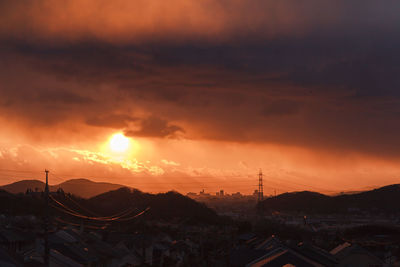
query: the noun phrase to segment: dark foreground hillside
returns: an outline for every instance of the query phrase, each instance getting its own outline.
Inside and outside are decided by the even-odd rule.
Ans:
[[[138,190],[137,190],[124,187],[117,190],[107,192],[89,199],[86,202],[87,206],[98,213],[103,215],[110,214],[114,211],[122,211],[132,207],[136,207],[138,211],[144,210],[148,207],[150,208],[144,217],[151,219],[163,219],[167,220],[176,219],[182,219],[195,222],[216,222],[218,219],[216,212],[204,205],[178,193],[172,191],[165,193],[154,194],[144,193]]]
[[[51,193],[50,200],[50,212],[55,217],[80,223],[81,218],[71,215],[71,211],[88,217],[95,216],[97,217],[114,215],[126,211],[130,211],[123,217],[128,218],[133,216],[147,209],[147,211],[139,217],[148,220],[154,220],[169,221],[173,220],[191,223],[217,223],[220,219],[216,212],[203,204],[195,201],[176,192],[171,192],[155,194],[144,193],[140,191],[122,187],[122,188],[104,193],[88,199],[81,198],[61,191]],[[44,192],[39,192],[29,191],[25,193],[13,194],[0,189],[0,214],[19,215],[26,215],[30,214],[40,216],[44,214]]]

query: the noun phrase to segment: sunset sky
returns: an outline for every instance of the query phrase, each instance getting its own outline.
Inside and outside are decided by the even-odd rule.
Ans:
[[[307,190],[329,193],[370,188],[400,182],[400,2],[396,0],[379,1],[371,0],[196,0],[68,0],[0,0],[0,185],[23,179],[44,179],[44,168],[50,169],[51,185],[73,178],[80,178],[124,184],[146,191],[156,192],[174,189],[183,193],[203,190],[213,193],[221,189],[229,192],[251,193],[256,189],[259,167],[264,171],[265,193]]]

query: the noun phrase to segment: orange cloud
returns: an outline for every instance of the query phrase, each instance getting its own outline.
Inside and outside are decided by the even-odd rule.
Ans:
[[[262,167],[270,177],[269,186],[285,190],[305,189],[305,185],[321,190],[337,190],[336,184],[348,188],[393,182],[399,171],[395,164],[400,156],[400,124],[398,120],[400,109],[399,79],[400,41],[397,34],[399,2],[390,0],[381,6],[370,0],[308,1],[282,0],[117,1],[59,1],[53,0],[25,1],[0,1],[0,79],[1,167],[28,169],[49,165],[66,173],[72,169],[75,175],[103,177],[108,174],[133,187],[139,180],[144,188],[151,188],[150,183],[158,183],[158,190],[177,188],[195,190],[202,186],[216,191],[220,184],[237,191],[253,188],[253,171]],[[128,160],[118,161],[101,153],[98,146],[117,131],[125,133],[146,143],[140,154]],[[30,149],[17,146],[27,144]]]

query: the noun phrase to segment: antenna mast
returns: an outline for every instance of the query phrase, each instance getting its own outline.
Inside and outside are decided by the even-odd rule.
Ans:
[[[48,240],[49,216],[49,193],[48,178],[48,174],[49,172],[46,168],[45,172],[46,176],[45,193],[45,206],[44,231],[44,240],[45,244],[44,253],[44,260],[45,266],[49,266],[49,244]]]

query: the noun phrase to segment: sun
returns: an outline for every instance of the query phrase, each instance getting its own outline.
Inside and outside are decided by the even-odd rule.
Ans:
[[[109,143],[111,150],[115,152],[124,152],[128,150],[130,145],[130,139],[122,134],[123,133],[117,133],[112,136]]]

